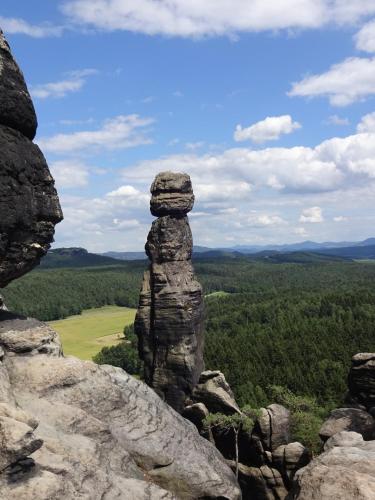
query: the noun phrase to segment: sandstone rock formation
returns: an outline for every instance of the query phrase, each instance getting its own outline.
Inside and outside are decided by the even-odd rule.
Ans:
[[[1,152],[0,169],[0,288],[4,287],[12,280],[26,273],[39,263],[40,259],[48,250],[53,239],[55,225],[63,218],[54,184],[43,155],[37,146],[31,142],[35,135],[37,122],[31,99],[22,74],[12,56],[8,44],[0,30],[0,148]]]
[[[228,415],[241,412],[236,402],[232,391],[223,374],[219,371],[210,371],[208,370],[201,373],[197,386],[193,390],[191,398],[195,403],[203,403],[210,413],[220,413]]]
[[[328,419],[324,423],[319,432],[320,438],[325,441],[339,432],[344,431],[353,431],[362,435],[365,440],[370,440],[375,439],[375,420],[369,413],[361,409],[355,408],[340,408],[332,411]]]
[[[375,496],[375,441],[365,442],[360,434],[343,431],[333,436],[326,442],[323,453],[316,458],[308,465],[297,472],[295,476],[295,484],[288,498],[292,499],[309,500],[372,500]]]
[[[352,357],[352,364],[349,375],[348,382],[350,394],[349,397],[350,402],[354,402],[370,412],[373,407],[375,408],[375,353],[359,353]]]
[[[85,500],[116,499],[136,500],[141,499],[174,499],[213,498],[240,499],[240,493],[233,474],[217,450],[199,435],[194,427],[159,398],[155,392],[120,369],[62,356],[58,335],[44,324],[5,312],[0,312],[0,343],[3,352],[0,363],[0,483],[1,497],[10,500],[36,498],[40,500],[81,498]]]
[[[325,444],[323,453],[317,457],[308,465],[298,471],[295,475],[293,486],[288,498],[292,499],[309,500],[325,499],[330,500],[369,500],[375,498],[375,437],[374,433],[375,371],[375,353],[360,353],[352,357],[352,366],[348,378],[349,392],[346,399],[349,406],[333,410],[320,430],[320,435]]]
[[[157,176],[151,187],[152,196],[150,205],[152,214],[159,217],[153,223],[146,244],[146,252],[151,262],[149,270],[145,272],[135,324],[135,330],[139,339],[139,353],[144,362],[144,374],[146,383],[156,391],[158,395],[179,412],[183,410],[186,400],[195,386],[204,367],[203,360],[203,303],[201,286],[195,278],[191,260],[192,252],[192,237],[187,215],[195,202],[189,175],[163,172]]]

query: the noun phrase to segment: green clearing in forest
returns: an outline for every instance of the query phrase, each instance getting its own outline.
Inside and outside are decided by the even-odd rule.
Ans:
[[[89,360],[104,347],[114,345],[120,341],[123,336],[123,330],[125,326],[134,322],[136,310],[129,308],[114,306],[107,306],[99,308],[84,310],[81,315],[71,316],[62,320],[53,321],[48,324],[59,333],[62,342],[64,355],[73,355],[81,359]]]

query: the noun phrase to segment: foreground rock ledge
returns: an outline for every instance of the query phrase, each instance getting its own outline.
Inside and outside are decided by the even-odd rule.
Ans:
[[[2,499],[17,500],[36,498],[40,500],[60,499],[113,500],[218,498],[233,500],[240,499],[240,492],[233,474],[218,451],[198,434],[194,426],[179,415],[156,395],[154,391],[122,370],[108,366],[98,366],[91,362],[84,362],[72,357],[62,357],[59,336],[45,325],[34,320],[21,318],[6,312],[0,312],[0,435],[4,444],[0,451],[0,487]],[[30,342],[25,342],[25,331],[30,335]]]

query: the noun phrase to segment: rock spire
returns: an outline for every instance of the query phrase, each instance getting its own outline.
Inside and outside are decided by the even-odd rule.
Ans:
[[[1,30],[0,32],[0,194],[0,288],[5,287],[10,281],[23,275],[39,263],[40,259],[48,250],[53,239],[55,224],[62,220],[62,214],[53,180],[44,157],[39,148],[32,141],[36,133],[37,121],[33,105],[22,74],[10,51],[9,46]]]
[[[153,222],[146,244],[146,252],[151,262],[149,268],[144,275],[135,327],[139,340],[139,353],[144,362],[144,371],[145,381],[168,403],[179,412],[183,410],[186,398],[190,395],[204,369],[203,356],[203,306],[202,289],[195,277],[191,260],[193,242],[187,214],[193,207],[194,199],[190,177],[186,174],[162,172],[155,179],[151,187],[152,198],[150,204],[151,213],[159,218]]]

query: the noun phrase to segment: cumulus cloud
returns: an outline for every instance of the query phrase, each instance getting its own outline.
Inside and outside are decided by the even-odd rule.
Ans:
[[[90,148],[92,152],[98,149],[107,149],[109,150],[127,148],[152,143],[151,139],[147,135],[147,126],[152,124],[154,120],[150,118],[142,118],[135,114],[126,116],[122,115],[106,120],[99,130],[87,131],[82,131],[69,134],[60,134],[50,137],[46,137],[39,139],[38,143],[43,151],[54,153],[67,153],[81,151],[86,151]]]
[[[21,18],[12,18],[0,16],[0,25],[2,30],[7,34],[17,34],[26,35],[35,38],[54,37],[62,35],[64,28],[61,26],[54,26],[48,23],[38,25],[32,24]]]
[[[267,141],[279,139],[281,135],[291,133],[295,130],[301,128],[301,126],[298,122],[294,121],[290,115],[283,115],[279,116],[269,117],[243,129],[241,125],[237,125],[234,135],[235,141],[239,142],[249,140],[255,143],[263,143]]]
[[[60,98],[65,97],[68,93],[77,92],[84,86],[87,80],[87,77],[98,73],[96,69],[84,69],[82,70],[74,71],[69,73],[67,78],[59,81],[36,85],[31,87],[31,91],[32,97],[40,99],[53,98]]]
[[[303,210],[301,215],[299,219],[299,222],[306,223],[320,223],[324,221],[321,208],[317,206],[314,207],[308,208],[307,208]]]
[[[248,217],[246,221],[249,226],[261,228],[260,227],[274,226],[277,225],[282,225],[286,224],[286,221],[281,217],[277,215],[261,214],[253,214]]]
[[[374,133],[375,131],[375,112],[373,112],[363,116],[360,122],[357,126],[357,131],[360,133],[364,133],[369,132]]]
[[[56,182],[58,189],[65,188],[73,188],[86,186],[88,184],[89,176],[89,170],[87,166],[83,163],[79,161],[73,160],[72,161],[66,160],[59,160],[61,161],[56,161],[50,164],[51,172]]]
[[[327,72],[317,75],[308,76],[299,82],[293,83],[291,91],[287,94],[291,96],[318,97],[328,97],[332,106],[345,106],[364,99],[375,94],[375,58],[364,58],[352,57],[333,65]]]
[[[371,53],[375,52],[375,20],[372,20],[364,25],[361,29],[355,36],[356,47],[360,50]]]
[[[192,37],[227,35],[231,36],[244,32],[256,32],[269,30],[318,28],[329,23],[352,24],[375,12],[375,4],[370,0],[286,0],[282,2],[264,2],[264,0],[207,0],[198,2],[189,0],[96,0],[94,4],[91,0],[68,0],[62,5],[62,10],[72,21],[81,25],[87,25],[104,30],[124,30],[153,35],[161,34],[169,36]]]

